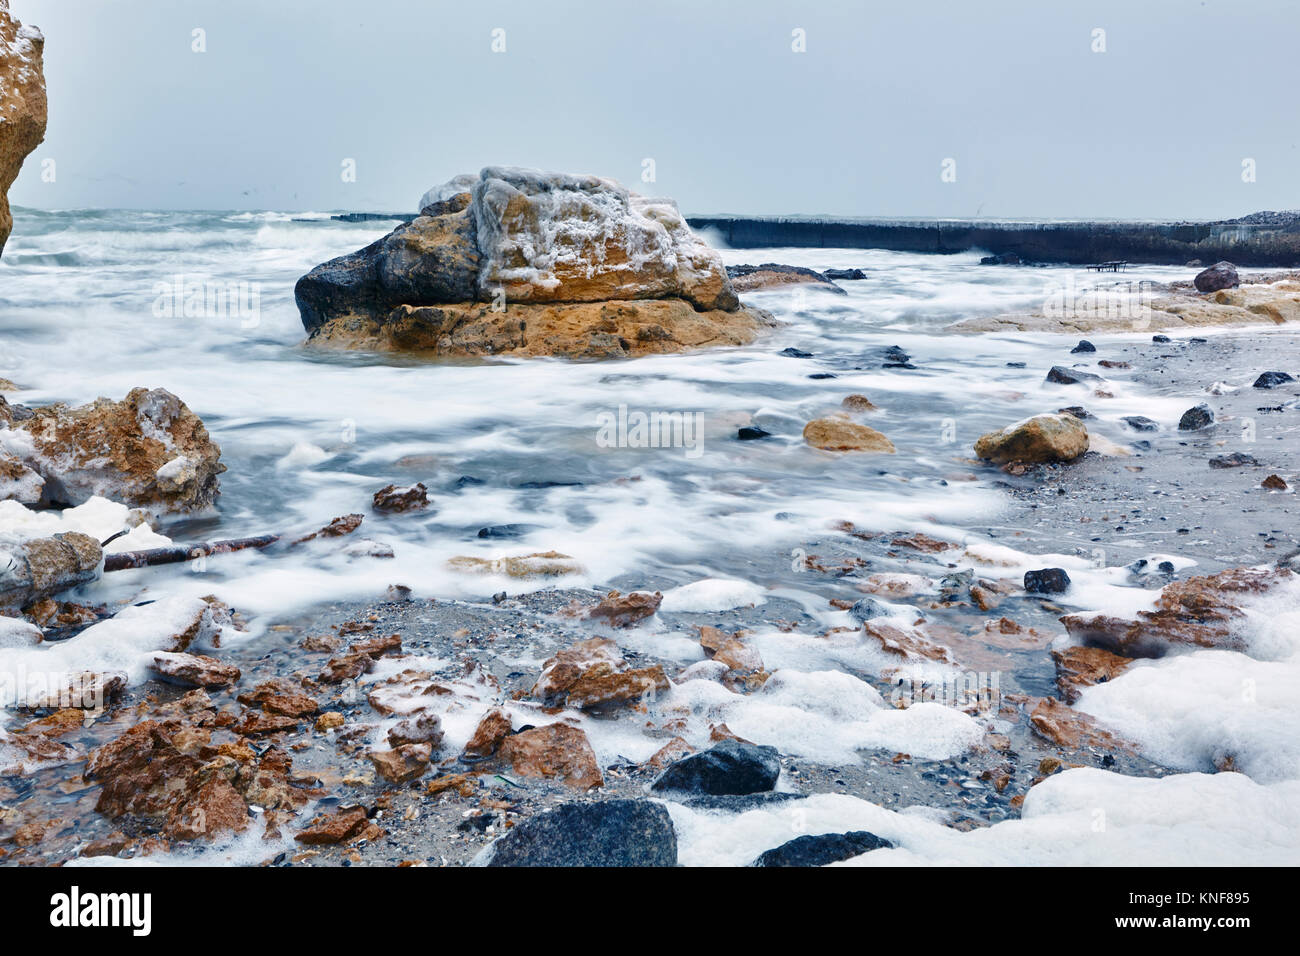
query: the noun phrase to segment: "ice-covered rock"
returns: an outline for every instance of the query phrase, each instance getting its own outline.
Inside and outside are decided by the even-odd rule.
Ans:
[[[0,496],[5,490],[4,478],[19,464],[41,480],[40,504],[50,506],[80,505],[97,495],[158,512],[185,512],[210,506],[218,491],[218,475],[226,469],[219,461],[220,448],[212,442],[202,421],[179,398],[167,390],[135,388],[121,402],[103,398],[75,408],[60,404],[32,409],[10,405],[0,397]],[[18,475],[9,486],[17,500],[31,503],[31,478]]]
[[[462,176],[429,191],[422,200],[421,216],[360,251],[321,264],[299,280],[294,292],[306,330],[320,344],[457,355],[501,354],[612,357],[748,342],[771,320],[764,312],[742,308],[718,254],[692,232],[672,200],[643,198],[609,179],[509,167],[486,167],[478,177]]]
[[[25,159],[44,139],[47,120],[46,90],[43,75],[43,36],[36,27],[24,26],[10,15],[9,0],[0,0],[0,252],[2,252],[13,225],[7,194]]]

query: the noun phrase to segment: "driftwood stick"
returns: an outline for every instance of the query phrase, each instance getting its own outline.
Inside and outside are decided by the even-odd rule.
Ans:
[[[252,548],[264,548],[280,540],[280,534],[265,535],[143,550],[107,554],[104,558],[104,572],[183,562],[210,555],[227,553]]]

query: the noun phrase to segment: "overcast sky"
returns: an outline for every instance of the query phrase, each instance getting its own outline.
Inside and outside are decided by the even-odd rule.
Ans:
[[[428,186],[491,163],[610,175],[646,193],[675,197],[688,213],[1226,218],[1259,209],[1300,208],[1300,5],[1293,0],[991,0],[857,0],[606,0],[10,0],[14,15],[43,29],[50,110],[47,140],[25,164],[10,201],[27,206],[320,210],[411,210]],[[55,159],[55,182],[42,182],[40,160]],[[655,183],[641,183],[644,159],[654,160]],[[1243,160],[1254,160],[1255,182],[1243,182]],[[202,29],[207,52],[194,52],[194,29]],[[356,182],[344,182],[344,161],[355,161]],[[946,159],[955,160],[955,182],[942,178]],[[504,30],[504,53],[491,49],[497,28]],[[795,30],[804,30],[806,52],[795,52]]]

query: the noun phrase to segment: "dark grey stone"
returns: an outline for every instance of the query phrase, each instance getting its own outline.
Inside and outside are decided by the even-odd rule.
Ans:
[[[1060,568],[1046,568],[1026,572],[1023,581],[1025,590],[1032,593],[1063,593],[1069,588],[1071,581],[1065,570]]]
[[[848,859],[876,849],[892,848],[894,844],[867,831],[852,831],[841,834],[804,835],[763,853],[750,865],[756,867],[818,867]]]
[[[1214,423],[1214,413],[1207,404],[1202,403],[1184,412],[1180,419],[1178,427],[1180,431],[1193,431],[1205,428]]]
[[[663,805],[645,799],[565,804],[520,823],[492,845],[488,866],[553,867],[668,867],[677,864],[677,842],[670,816]]]
[[[710,794],[746,794],[773,790],[779,774],[780,765],[776,748],[725,739],[706,751],[687,756],[670,765],[651,785],[651,789],[657,791],[679,791]]]

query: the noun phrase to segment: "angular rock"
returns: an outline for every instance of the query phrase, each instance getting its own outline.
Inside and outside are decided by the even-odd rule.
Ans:
[[[1071,354],[1086,353],[1094,353],[1097,351],[1095,346],[1087,340],[1081,340],[1075,347],[1071,349]]]
[[[1100,727],[1091,715],[1072,709],[1055,698],[1049,697],[1038,701],[1029,716],[1030,727],[1037,735],[1058,746],[1074,749],[1093,747],[1111,751],[1122,748],[1131,749],[1125,742]]]
[[[440,718],[437,714],[419,713],[400,721],[388,731],[387,738],[390,746],[396,749],[408,744],[427,744],[434,749],[439,747],[444,737]]]
[[[37,28],[23,25],[10,14],[8,0],[0,0],[0,254],[9,236],[13,221],[6,193],[18,174],[24,160],[44,139],[47,121],[47,103],[43,69],[44,38]]]
[[[426,487],[422,482],[410,486],[400,487],[391,484],[377,491],[373,497],[373,510],[384,513],[403,513],[426,508],[429,504]]]
[[[1064,702],[1074,704],[1080,696],[1081,688],[1109,681],[1123,673],[1131,663],[1130,659],[1119,656],[1099,647],[1076,646],[1050,652],[1056,667],[1058,689]]]
[[[780,764],[776,748],[731,740],[723,740],[706,751],[690,755],[670,765],[651,785],[651,789],[657,791],[676,791],[717,795],[748,794],[773,790],[780,772]]]
[[[149,667],[163,679],[173,683],[210,689],[229,686],[239,681],[242,673],[237,666],[223,662],[210,656],[181,653],[156,652]]]
[[[587,613],[587,619],[600,620],[617,627],[626,627],[654,615],[662,602],[662,592],[630,592],[626,596],[615,590],[610,590],[604,597],[599,604]]]
[[[11,407],[0,404],[0,428],[6,425],[30,438],[30,449],[21,456],[23,464],[43,478],[41,504],[62,507],[82,504],[94,495],[161,513],[193,511],[211,506],[218,492],[218,475],[226,470],[219,460],[220,448],[212,442],[202,422],[178,397],[163,389],[135,388],[119,403],[102,397],[89,405],[73,408],[60,404],[35,409],[30,417],[18,418]]]
[[[1199,292],[1206,293],[1214,292],[1224,289],[1237,287],[1240,283],[1237,271],[1232,263],[1225,261],[1219,261],[1196,275],[1193,281],[1194,286]]]
[[[1208,463],[1210,468],[1222,470],[1248,466],[1255,466],[1260,464],[1252,455],[1240,452],[1235,452],[1230,454],[1212,457]]]
[[[0,579],[0,609],[15,611],[63,590],[97,579],[103,562],[102,547],[94,538],[79,532],[64,532],[45,538],[24,539],[12,534],[0,534],[0,566],[8,569]]]
[[[482,859],[487,866],[606,867],[669,867],[677,864],[677,840],[670,816],[663,805],[647,800],[620,799],[586,804],[565,804],[525,820],[492,845]]]
[[[1133,429],[1140,432],[1153,432],[1159,429],[1158,423],[1151,419],[1144,416],[1126,416],[1121,419]]]
[[[309,845],[322,845],[343,843],[360,835],[368,823],[367,813],[364,807],[344,807],[338,809],[334,814],[317,816],[309,825],[295,836],[296,841]]]
[[[510,735],[502,743],[498,752],[501,759],[521,775],[554,780],[567,786],[582,790],[603,786],[604,780],[586,735],[583,731],[566,724],[556,723]]]
[[[977,457],[1001,464],[1017,462],[1033,463],[1075,460],[1089,449],[1088,429],[1075,416],[1068,414],[1045,414],[1026,419],[980,437],[973,446]]]
[[[551,706],[565,705],[586,710],[605,710],[629,704],[668,689],[668,679],[660,665],[642,668],[630,668],[614,641],[602,637],[582,641],[562,650],[544,664],[542,673],[531,691],[532,695]]]
[[[0,616],[0,650],[9,649],[34,647],[42,642],[44,638],[41,628],[20,618],[5,616]]]
[[[377,772],[385,779],[394,783],[404,783],[417,779],[427,771],[431,760],[432,748],[429,743],[408,743],[383,751],[372,751],[368,755]]]
[[[462,759],[478,760],[487,759],[496,753],[502,743],[512,731],[512,723],[508,714],[500,708],[493,708],[481,719],[463,752]]]
[[[1293,578],[1293,572],[1283,568],[1272,569],[1238,568],[1172,582],[1164,587],[1153,611],[1140,611],[1131,619],[1091,613],[1070,614],[1060,618],[1070,635],[1083,643],[1104,648],[1127,658],[1156,658],[1164,656],[1173,644],[1242,651],[1246,646],[1236,624],[1247,616],[1240,603],[1268,592]]]
[[[893,454],[896,448],[887,437],[874,429],[839,418],[824,418],[811,421],[803,428],[803,437],[809,445],[826,451],[879,452]]]
[[[1288,485],[1286,481],[1278,475],[1271,474],[1261,481],[1261,486],[1270,490],[1279,490],[1284,491],[1288,489]]]
[[[853,831],[842,834],[832,833],[800,836],[762,854],[750,865],[756,867],[819,867],[851,858],[880,848],[892,848],[894,844],[867,831]]]

